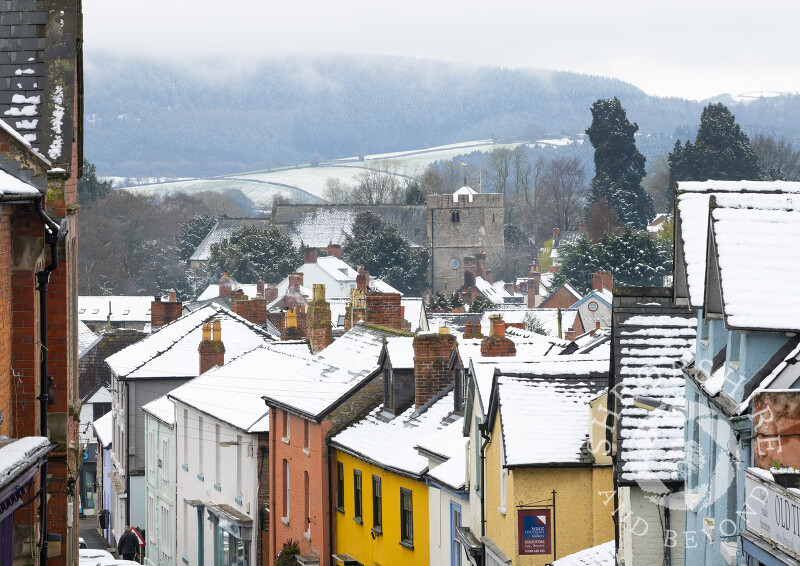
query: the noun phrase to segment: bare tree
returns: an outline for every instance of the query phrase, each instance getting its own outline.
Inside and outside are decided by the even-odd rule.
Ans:
[[[498,147],[491,151],[488,156],[487,163],[487,173],[492,184],[497,192],[505,194],[507,191],[509,178],[512,170],[513,152],[511,149],[504,147]]]
[[[760,134],[752,139],[750,144],[757,156],[760,167],[771,180],[783,180],[796,181],[800,180],[800,151],[795,150],[791,143],[783,138],[778,139]]]
[[[364,204],[375,204],[398,203],[403,202],[405,184],[397,174],[396,165],[388,161],[376,163],[374,168],[366,169],[356,176],[358,183],[351,191],[352,201]]]
[[[557,226],[564,230],[573,229],[579,222],[584,205],[585,197],[587,192],[585,171],[577,158],[555,157],[547,164],[536,191],[541,193],[541,199],[539,203],[539,217],[549,223],[550,227]]]
[[[338,178],[328,177],[325,182],[325,190],[323,194],[323,198],[330,203],[337,204],[350,202],[351,198],[351,189]]]
[[[642,185],[645,190],[653,199],[654,205],[656,212],[666,212],[672,210],[673,206],[673,196],[672,187],[670,183],[670,168],[667,153],[653,161],[646,175],[642,181]]]
[[[426,195],[431,194],[441,194],[444,184],[444,179],[437,169],[432,166],[428,166],[423,173],[419,180],[421,186]]]
[[[588,210],[586,216],[587,231],[592,242],[597,242],[607,233],[617,235],[621,234],[623,230],[623,226],[618,217],[616,209],[603,197],[591,205]]]

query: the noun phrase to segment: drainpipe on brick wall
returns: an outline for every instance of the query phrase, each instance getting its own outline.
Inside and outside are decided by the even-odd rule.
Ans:
[[[51,273],[58,267],[58,242],[66,236],[66,220],[62,221],[60,226],[47,215],[43,208],[43,196],[35,200],[35,211],[45,225],[45,244],[50,246],[51,257],[50,264],[42,271],[36,272],[37,288],[39,292],[40,308],[40,391],[38,398],[40,405],[40,434],[48,437],[48,405],[52,402],[50,384],[48,375],[47,322],[47,290]],[[39,561],[41,566],[46,566],[48,553],[47,530],[47,510],[46,475],[42,482],[42,491],[40,501],[41,524],[40,535],[42,540]]]

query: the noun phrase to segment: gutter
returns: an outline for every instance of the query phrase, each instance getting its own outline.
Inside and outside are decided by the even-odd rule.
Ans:
[[[40,390],[38,398],[40,402],[40,434],[49,437],[48,428],[48,406],[54,402],[54,394],[51,384],[51,378],[48,374],[47,290],[51,273],[57,269],[59,263],[58,254],[58,242],[65,237],[67,232],[65,219],[59,225],[47,215],[43,208],[44,195],[35,199],[35,211],[45,225],[45,244],[50,246],[51,257],[49,265],[42,271],[36,273],[37,288],[39,292],[40,336]],[[47,566],[48,549],[47,530],[47,505],[46,476],[42,488],[42,495],[40,505],[40,525],[41,547],[39,559],[40,566]]]

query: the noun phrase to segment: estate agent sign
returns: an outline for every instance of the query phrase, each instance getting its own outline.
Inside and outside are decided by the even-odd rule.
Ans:
[[[746,497],[745,513],[747,518],[747,530],[761,538],[772,543],[786,553],[800,560],[800,496],[774,483],[763,479],[748,469],[745,477]]]
[[[523,510],[518,510],[518,551],[519,555],[526,555],[551,554],[551,534],[552,530],[551,513],[551,509],[527,509]]]

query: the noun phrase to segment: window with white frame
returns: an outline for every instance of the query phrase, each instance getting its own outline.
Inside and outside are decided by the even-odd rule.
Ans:
[[[215,424],[215,473],[214,480],[216,485],[221,485],[221,448],[220,444],[221,440],[220,431],[220,424]]]
[[[162,504],[161,509],[161,527],[160,532],[161,548],[162,552],[168,556],[172,555],[171,548],[172,532],[169,508],[165,505]]]
[[[146,455],[146,459],[148,464],[148,468],[151,472],[155,471],[157,457],[155,436],[155,432],[152,430],[148,430],[148,442]]]
[[[289,517],[289,509],[290,493],[289,470],[289,463],[285,458],[283,461],[283,493],[284,497],[283,504],[283,512],[282,516],[285,521],[288,521]]]
[[[203,417],[198,417],[198,472],[202,477],[204,468],[203,463],[204,432],[203,427]]]
[[[189,425],[188,410],[184,408],[183,413],[183,459],[184,463],[188,468],[189,448]]]
[[[502,514],[506,512],[506,494],[507,472],[505,465],[504,443],[501,435],[500,450],[501,461],[500,480],[500,506],[499,510]]]
[[[240,498],[242,495],[242,470],[243,466],[242,455],[242,437],[239,435],[237,435],[236,440],[237,444],[236,445],[236,493]]]
[[[168,471],[170,459],[169,452],[169,438],[162,438],[161,449],[161,456],[160,460],[161,468],[161,476],[163,480],[168,480]]]
[[[290,440],[290,416],[289,411],[282,411],[283,425],[283,432],[284,432],[282,440],[288,443]]]
[[[156,515],[155,500],[153,495],[148,495],[148,530],[147,537],[151,544],[155,541],[155,533],[157,532],[156,521]]]

